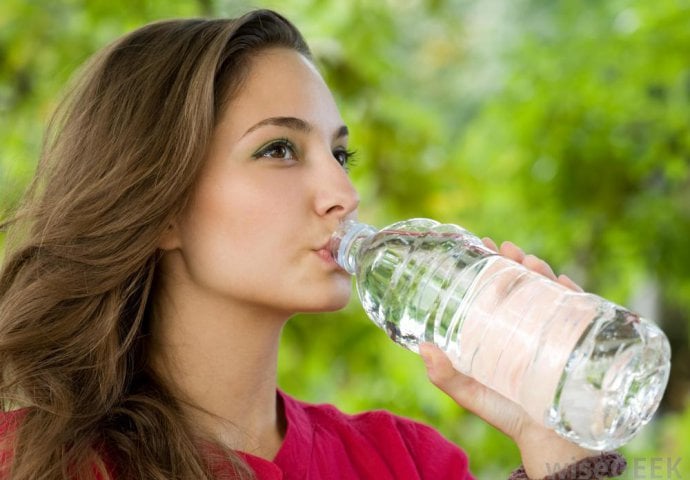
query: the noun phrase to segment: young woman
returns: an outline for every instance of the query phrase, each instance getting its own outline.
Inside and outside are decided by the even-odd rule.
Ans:
[[[326,247],[331,233],[345,216],[356,214],[358,196],[347,174],[347,128],[298,31],[279,14],[259,9],[235,20],[184,20],[153,23],[121,38],[92,59],[54,118],[36,175],[18,212],[5,226],[11,226],[7,253],[0,277],[0,433],[0,479],[200,479],[223,478],[471,479],[466,454],[428,427],[381,411],[348,416],[327,405],[308,405],[276,389],[277,352],[282,326],[295,312],[336,310],[345,306],[351,291],[350,277],[335,264]],[[432,381],[454,399],[509,435],[520,448],[525,466],[514,478],[540,478],[548,474],[548,465],[574,463],[603,473],[622,458],[580,449],[531,421],[519,407],[454,371],[440,351],[426,344],[422,352]],[[545,263],[506,243],[500,252],[548,276],[554,275]]]

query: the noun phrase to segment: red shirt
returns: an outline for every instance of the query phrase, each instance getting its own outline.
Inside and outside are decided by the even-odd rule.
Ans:
[[[298,480],[337,479],[414,480],[420,479],[471,480],[475,478],[469,473],[467,456],[462,450],[442,437],[437,431],[423,424],[382,411],[372,411],[354,415],[345,414],[332,405],[315,405],[299,401],[279,391],[283,400],[288,424],[283,444],[272,462],[245,453],[241,453],[255,471],[260,480]]]
[[[469,472],[467,456],[462,450],[442,437],[437,431],[423,424],[382,411],[372,411],[350,416],[327,404],[314,405],[299,401],[280,391],[279,395],[283,401],[287,423],[287,431],[282,445],[272,462],[244,452],[239,453],[255,471],[259,480],[315,480],[319,479],[366,480],[422,480],[475,480]],[[16,412],[0,414],[0,437],[4,436],[17,418]],[[0,465],[4,458],[0,452]]]

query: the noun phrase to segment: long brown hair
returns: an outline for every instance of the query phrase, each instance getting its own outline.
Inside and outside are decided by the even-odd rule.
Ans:
[[[273,46],[292,48],[310,58],[309,50],[298,30],[283,17],[268,10],[256,10],[236,19],[192,19],[155,22],[128,34],[92,58],[50,122],[37,171],[15,216],[1,226],[9,229],[7,252],[0,276],[0,411],[25,406],[14,437],[4,447],[13,451],[13,462],[0,466],[0,478],[8,475],[17,480],[92,478],[98,469],[105,476],[104,460],[119,478],[156,479],[214,479],[213,459],[202,450],[206,440],[186,421],[171,389],[151,370],[146,351],[160,236],[189,199],[221,111],[243,83],[253,52]],[[236,453],[226,451],[236,477],[252,474]]]

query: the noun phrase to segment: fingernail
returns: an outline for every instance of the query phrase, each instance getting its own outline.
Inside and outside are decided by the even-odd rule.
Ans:
[[[498,252],[498,248],[495,242],[489,237],[483,237],[482,239],[483,243],[489,247],[491,249],[496,252]]]
[[[506,241],[502,243],[501,248],[502,250],[509,249],[507,250],[512,250],[516,254],[518,258],[523,259],[524,259],[526,255],[523,249],[518,246],[514,243],[510,241]]]
[[[571,288],[581,293],[584,292],[583,288],[578,284],[572,280],[569,276],[565,274],[561,274],[560,276],[559,274],[559,278],[563,278],[566,282],[568,282]]]

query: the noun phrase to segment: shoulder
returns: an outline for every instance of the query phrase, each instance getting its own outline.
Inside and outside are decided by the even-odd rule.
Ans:
[[[33,410],[27,407],[5,411],[0,411],[0,480],[5,480],[10,478],[9,470],[14,456],[14,446],[15,435],[20,426],[25,419]],[[111,470],[106,461],[106,466],[108,469],[108,477],[104,477],[99,468],[94,464],[92,470],[94,480],[101,480],[108,478],[114,478]]]
[[[413,450],[425,449],[434,450],[439,449],[465,456],[459,447],[446,439],[435,429],[421,422],[397,415],[385,410],[374,410],[353,414],[344,413],[334,406],[329,404],[305,404],[305,411],[315,424],[322,426],[326,424],[341,430],[351,431],[355,434],[363,437],[401,443]]]
[[[19,409],[4,411],[0,410],[0,435],[5,435],[13,433],[16,429],[21,420],[27,413],[29,409],[23,408]]]
[[[385,410],[374,410],[351,414],[345,413],[332,404],[313,404],[296,400],[313,424],[320,426],[328,425],[337,428],[355,431],[362,435],[369,436],[391,436],[398,437],[406,442],[435,441],[442,443],[449,443],[434,429],[427,425],[405,417],[399,416]]]
[[[22,419],[27,413],[27,408],[7,411],[0,411],[0,479],[6,478],[7,470],[12,461],[13,441],[14,435]]]
[[[6,450],[8,444],[11,440],[19,425],[28,412],[28,408],[19,409],[4,411],[0,411],[0,459],[1,457],[1,452]]]
[[[442,436],[437,430],[423,423],[382,410],[367,411],[355,414],[347,414],[330,404],[315,404],[304,402],[287,397],[285,402],[293,404],[289,408],[300,410],[314,430],[314,441],[341,445],[351,455],[355,452],[380,456],[385,463],[407,464],[409,469],[418,473],[420,478],[448,478],[471,479],[467,456],[462,449]]]

